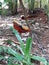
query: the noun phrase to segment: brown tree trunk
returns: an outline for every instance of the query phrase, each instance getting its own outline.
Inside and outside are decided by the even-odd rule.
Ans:
[[[22,0],[19,0],[21,7],[22,7],[24,16],[26,15],[25,12],[25,8],[23,4]]]
[[[42,5],[41,2],[42,4],[41,0],[40,1],[40,7],[41,9]]]

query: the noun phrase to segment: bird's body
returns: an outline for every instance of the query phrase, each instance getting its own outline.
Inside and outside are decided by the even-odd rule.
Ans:
[[[22,25],[16,21],[13,21],[13,25],[14,29],[15,29],[20,33],[30,32],[30,29],[26,26]]]

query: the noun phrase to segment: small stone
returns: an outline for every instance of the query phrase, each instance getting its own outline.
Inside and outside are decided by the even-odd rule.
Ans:
[[[35,23],[35,27],[36,25],[38,28],[39,24],[40,23]]]
[[[0,42],[0,45],[3,45],[4,42]]]
[[[46,51],[48,50],[44,49],[42,50]]]
[[[33,25],[34,29],[40,29],[40,27],[39,23],[35,23],[35,25]]]
[[[43,18],[40,18],[40,22],[42,19]]]
[[[27,33],[23,33],[20,35],[25,36],[29,36],[29,32]]]
[[[44,56],[44,57],[48,62],[49,58],[48,56]]]
[[[16,46],[16,44],[12,43],[13,46]]]
[[[39,49],[43,50],[41,49],[43,49],[42,45],[38,44]]]
[[[47,46],[49,49],[49,44]]]
[[[37,45],[35,44],[37,43],[33,42],[34,45]]]
[[[44,48],[42,51],[43,54],[46,54],[47,52],[46,48],[45,50]]]
[[[46,55],[42,54],[42,58],[43,57]]]
[[[40,62],[40,65],[44,65],[44,63],[42,62]]]
[[[27,38],[22,38],[23,41],[26,41]]]
[[[8,56],[5,56],[6,59],[8,59]]]

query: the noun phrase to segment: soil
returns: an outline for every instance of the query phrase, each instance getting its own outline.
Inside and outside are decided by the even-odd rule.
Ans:
[[[40,56],[46,58],[49,63],[49,21],[47,21],[47,18],[45,14],[42,13],[42,14],[40,13],[39,17],[35,17],[36,18],[30,19],[30,22],[32,22],[34,19],[36,22],[34,24],[31,24],[31,26],[34,29],[41,32],[42,33],[41,35],[35,34],[35,33],[32,33],[32,36],[33,36],[33,41],[32,41],[33,44],[32,44],[32,53],[34,55]],[[15,42],[18,42],[18,40],[16,39],[15,35],[12,33],[12,31],[10,30],[10,26],[13,26],[12,22],[13,22],[13,19],[19,20],[20,17],[20,14],[15,16],[0,16],[0,40],[2,40],[2,39],[11,39],[14,40]],[[21,34],[22,40],[25,42],[26,42],[26,39],[28,38],[29,35],[29,33],[24,33],[24,34]],[[23,22],[23,24],[25,24],[25,21],[23,22],[23,20],[18,22]],[[37,26],[36,24],[38,24]],[[10,24],[8,25],[8,24]],[[43,34],[43,35],[42,35]],[[1,45],[1,44],[0,45]]]

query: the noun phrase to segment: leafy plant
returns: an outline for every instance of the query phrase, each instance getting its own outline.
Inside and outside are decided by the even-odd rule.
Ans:
[[[29,3],[28,4],[30,10],[33,10],[34,8],[35,0],[28,0]]]
[[[29,63],[28,65],[31,63],[30,60],[31,60],[31,57],[33,60],[37,60],[43,62],[46,65],[48,64],[45,58],[42,58],[38,56],[33,56],[30,54],[30,51],[31,51],[31,46],[32,44],[31,43],[32,42],[32,39],[30,38],[27,39],[26,46],[24,47],[24,44],[19,34],[18,33],[14,28],[11,28],[12,31],[13,31],[14,34],[14,33],[17,39],[19,40],[19,42],[21,42],[20,46],[21,46],[23,52],[23,50],[26,60],[30,61],[28,63]],[[17,36],[18,35],[18,36]],[[30,62],[30,63],[29,63]]]
[[[2,3],[0,1],[0,16],[2,12]]]
[[[8,1],[9,10],[11,11],[12,15],[17,14],[17,0],[3,0],[7,3]]]
[[[21,52],[21,53],[14,50],[12,49],[14,48],[9,47],[11,48],[4,46],[0,46],[0,60],[7,60],[7,65],[22,65],[20,64],[25,65],[35,65],[31,62],[31,58],[33,60],[37,60],[42,62],[46,65],[49,65],[49,62],[48,64],[45,58],[38,57],[40,56],[35,56],[31,54],[31,50],[32,42],[32,38],[29,37],[26,42],[26,45],[24,45],[24,43],[21,38],[18,32],[12,27],[9,29],[11,29],[20,43],[19,49]],[[12,45],[12,41],[8,40],[9,44],[11,43]],[[6,53],[8,56],[9,57],[5,57]],[[17,46],[17,45],[16,44],[16,46]]]

